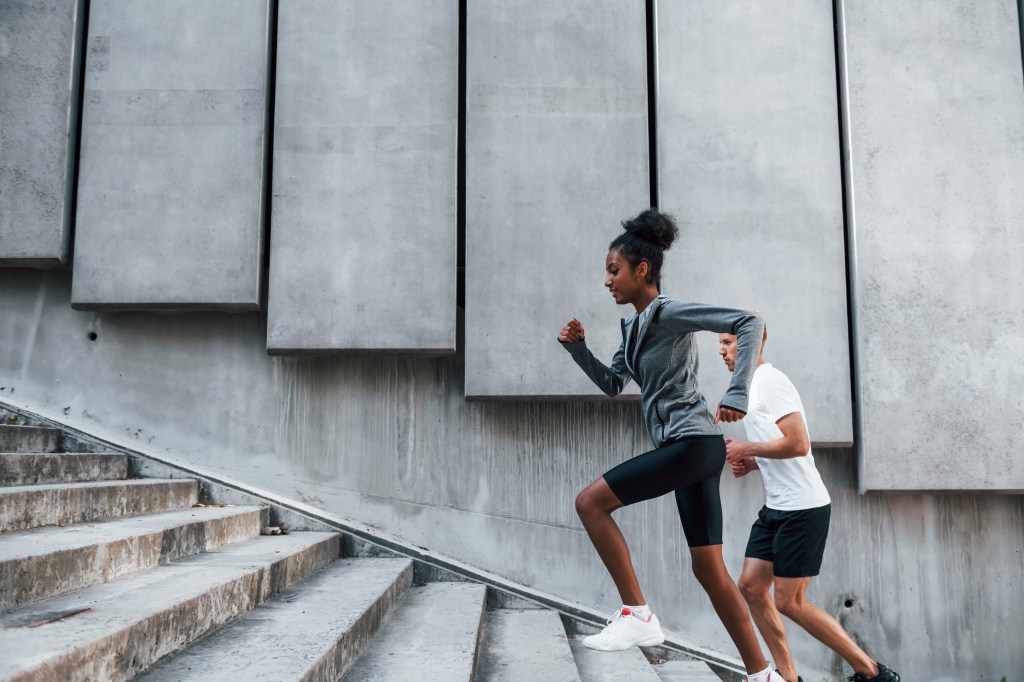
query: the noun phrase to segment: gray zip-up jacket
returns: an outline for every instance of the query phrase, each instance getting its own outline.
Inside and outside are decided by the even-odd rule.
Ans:
[[[700,390],[698,379],[699,356],[693,333],[704,330],[719,333],[729,333],[737,336],[737,354],[731,384],[721,402],[722,406],[746,413],[749,387],[761,346],[764,323],[760,317],[748,311],[677,301],[660,296],[649,304],[654,307],[640,324],[637,313],[622,321],[622,343],[609,368],[596,359],[583,340],[562,344],[593,382],[609,396],[617,396],[631,379],[636,381],[642,391],[642,409],[650,436],[657,448],[688,436],[721,434],[715,422],[715,411],[710,409]]]

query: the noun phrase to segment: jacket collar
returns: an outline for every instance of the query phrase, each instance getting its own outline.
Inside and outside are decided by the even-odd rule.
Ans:
[[[631,347],[625,347],[627,367],[635,377],[636,357],[650,323],[654,320],[659,308],[666,299],[660,295],[649,304],[650,314],[645,317],[644,321],[634,335],[634,330],[640,319],[640,313],[634,313],[631,317],[622,320],[624,343],[628,344],[631,336],[635,337]]]

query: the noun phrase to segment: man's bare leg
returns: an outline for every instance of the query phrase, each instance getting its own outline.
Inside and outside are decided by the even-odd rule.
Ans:
[[[810,577],[798,578],[787,578],[775,577],[775,603],[777,610],[792,620],[806,631],[845,659],[855,671],[872,677],[878,674],[878,668],[874,660],[865,653],[852,639],[835,618],[805,599],[805,593],[810,581]]]
[[[750,609],[752,617],[768,648],[779,671],[788,682],[797,682],[798,675],[787,643],[784,624],[770,591],[774,580],[773,571],[773,563],[759,559],[747,557],[744,561],[739,588]]]

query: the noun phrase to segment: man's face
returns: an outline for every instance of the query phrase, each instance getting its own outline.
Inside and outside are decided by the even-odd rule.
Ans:
[[[735,367],[736,351],[736,336],[731,334],[723,333],[719,335],[720,348],[719,353],[730,372],[734,371]]]

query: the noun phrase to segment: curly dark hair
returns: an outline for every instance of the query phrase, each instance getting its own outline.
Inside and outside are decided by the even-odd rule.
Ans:
[[[679,231],[674,218],[670,215],[659,212],[655,207],[642,212],[634,218],[621,222],[624,232],[611,242],[609,250],[618,249],[634,269],[645,260],[649,265],[649,272],[646,281],[655,284],[660,290],[661,270],[664,258],[664,251],[668,250],[678,236]]]

